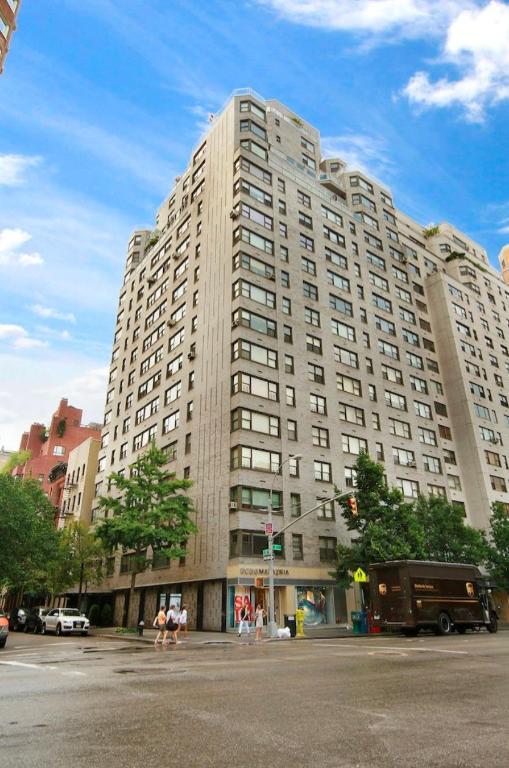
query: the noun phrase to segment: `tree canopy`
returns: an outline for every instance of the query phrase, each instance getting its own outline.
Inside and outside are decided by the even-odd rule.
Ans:
[[[31,457],[31,451],[27,450],[19,450],[11,454],[9,458],[6,462],[0,469],[0,474],[6,475],[10,475],[12,471],[15,467],[20,466],[26,463]]]
[[[46,589],[48,573],[59,553],[59,535],[54,524],[55,510],[35,480],[18,480],[8,475],[0,475],[0,586],[6,589],[36,593]]]
[[[356,477],[356,488],[352,492],[357,500],[357,515],[353,514],[347,500],[340,502],[347,529],[352,532],[351,544],[339,543],[337,548],[336,575],[339,584],[344,587],[351,585],[353,572],[360,566],[365,570],[371,563],[399,559],[433,560],[451,562],[481,563],[486,557],[486,544],[484,534],[464,523],[462,510],[441,497],[420,497],[415,502],[405,500],[400,489],[386,487],[383,466],[372,460],[367,453],[361,453],[354,466]]]
[[[134,590],[136,575],[151,562],[146,553],[147,548],[161,552],[169,558],[177,558],[185,555],[185,547],[189,536],[197,530],[190,516],[193,511],[193,501],[182,492],[193,486],[190,480],[177,478],[165,468],[169,459],[165,452],[159,449],[152,443],[146,452],[139,457],[131,467],[129,476],[113,473],[109,480],[119,494],[100,497],[99,504],[106,514],[106,518],[96,527],[96,535],[110,552],[120,546],[132,552],[131,597]]]
[[[487,559],[487,565],[494,586],[509,592],[509,517],[502,504],[496,503],[492,505],[492,513],[490,523],[489,537]]]

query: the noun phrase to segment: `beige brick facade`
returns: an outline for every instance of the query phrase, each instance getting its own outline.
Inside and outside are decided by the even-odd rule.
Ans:
[[[509,291],[479,245],[446,223],[427,229],[396,209],[389,190],[336,158],[321,162],[319,132],[283,105],[247,92],[233,96],[192,155],[189,165],[157,212],[156,231],[136,231],[130,241],[118,310],[97,483],[98,493],[105,493],[108,472],[125,470],[152,438],[168,451],[170,470],[192,478],[198,533],[189,543],[185,561],[145,571],[136,581],[145,591],[145,612],[154,613],[157,594],[179,591],[190,606],[190,623],[217,630],[233,624],[235,599],[264,600],[263,525],[270,486],[274,484],[277,527],[334,494],[334,484],[345,490],[354,485],[351,468],[362,448],[385,463],[387,479],[410,497],[436,492],[463,506],[469,523],[486,527],[491,501],[509,503],[506,447],[509,443],[509,409],[506,398],[509,376]],[[344,596],[332,587],[329,554],[345,532],[332,508],[298,522],[286,535],[276,577],[279,618],[303,600],[318,621],[346,620]],[[130,576],[120,572],[120,554],[109,587],[126,590]],[[286,463],[280,476],[271,473],[294,453],[304,458]]]

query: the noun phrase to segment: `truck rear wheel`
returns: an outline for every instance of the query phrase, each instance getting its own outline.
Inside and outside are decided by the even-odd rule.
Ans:
[[[498,630],[498,621],[496,616],[495,615],[491,615],[491,619],[489,624],[486,625],[488,632],[492,633],[496,633]]]
[[[441,612],[438,617],[437,625],[438,627],[438,633],[441,635],[447,635],[451,633],[452,625],[449,615],[445,612]]]

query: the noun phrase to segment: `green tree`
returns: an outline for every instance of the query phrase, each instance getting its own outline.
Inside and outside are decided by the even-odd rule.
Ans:
[[[509,517],[502,504],[495,502],[492,506],[492,512],[490,522],[490,528],[488,534],[488,545],[486,562],[491,579],[496,587],[509,592]]]
[[[83,590],[89,582],[100,584],[104,577],[103,568],[103,559],[105,551],[103,542],[81,521],[72,521],[62,532],[62,549],[67,552],[72,565],[72,580],[70,585],[78,583],[78,605],[81,609]]]
[[[423,545],[423,530],[416,517],[413,504],[404,501],[402,493],[397,488],[388,488],[385,483],[383,466],[372,460],[367,453],[361,453],[354,466],[356,474],[356,483],[355,496],[357,500],[357,515],[353,515],[346,499],[340,502],[347,529],[352,532],[351,544],[339,544],[337,550],[336,577],[340,585],[346,587],[351,584],[353,571],[361,566],[365,571],[370,563],[395,559],[420,559]]]
[[[59,556],[59,535],[54,524],[55,510],[35,480],[18,480],[9,475],[0,475],[0,586],[11,591],[17,591],[20,602],[25,591],[34,594],[46,589],[48,574],[54,562]]]
[[[352,532],[351,544],[338,543],[335,575],[339,584],[344,587],[351,585],[353,572],[360,566],[365,570],[371,563],[402,559],[433,560],[444,562],[482,563],[486,556],[486,543],[484,533],[464,524],[462,510],[440,497],[421,497],[415,502],[406,502],[400,490],[386,486],[383,466],[372,460],[367,453],[361,453],[354,466],[356,473],[357,516],[353,514],[346,499],[341,502],[342,514],[348,530]]]
[[[102,496],[98,503],[108,516],[96,527],[96,535],[103,543],[107,550],[113,551],[120,546],[131,551],[131,578],[129,598],[129,607],[132,603],[137,575],[145,569],[151,561],[147,558],[146,551],[148,547],[161,552],[170,558],[185,556],[185,547],[189,536],[197,530],[189,515],[193,512],[193,501],[182,492],[191,487],[192,482],[185,479],[178,479],[164,468],[168,461],[166,453],[151,444],[147,451],[132,465],[129,478],[115,472],[109,477],[119,496]]]
[[[484,532],[465,524],[462,509],[439,496],[420,496],[415,505],[415,511],[423,530],[424,537],[422,559],[443,562],[451,562],[470,563],[478,566],[486,559],[487,551],[486,538]]]
[[[0,474],[6,475],[10,475],[15,467],[25,464],[31,457],[31,451],[27,450],[21,450],[12,453],[7,461],[0,469]]]

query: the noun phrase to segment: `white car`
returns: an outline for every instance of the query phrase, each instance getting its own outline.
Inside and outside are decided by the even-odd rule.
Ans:
[[[88,618],[77,609],[73,608],[54,608],[49,611],[43,619],[42,634],[53,632],[59,636],[63,634],[80,634],[84,636],[88,635],[90,624]]]

